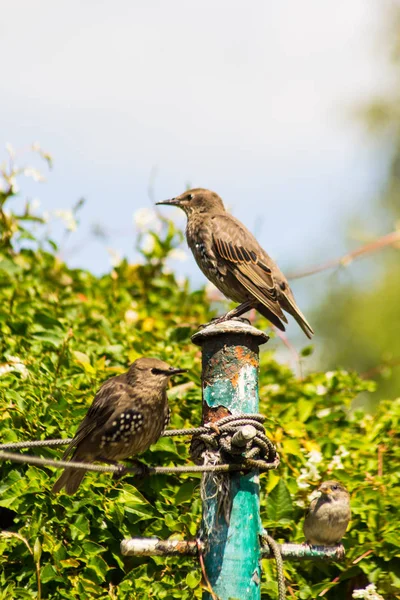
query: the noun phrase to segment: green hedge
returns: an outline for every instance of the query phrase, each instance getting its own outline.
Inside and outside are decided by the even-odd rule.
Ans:
[[[131,265],[124,261],[102,278],[82,270],[71,270],[57,258],[56,244],[34,239],[24,220],[3,212],[4,205],[13,201],[12,189],[0,196],[2,222],[0,264],[1,341],[0,374],[1,442],[72,436],[100,384],[141,355],[155,356],[189,370],[169,391],[172,410],[172,427],[189,427],[201,422],[200,350],[190,342],[191,333],[213,316],[204,289],[192,291],[187,282],[180,282],[165,266],[171,251],[181,243],[182,236],[169,221],[162,221],[158,233],[151,232],[153,247],[142,253],[142,264]],[[347,554],[343,564],[285,563],[285,574],[291,598],[313,599],[324,589],[326,599],[352,598],[352,590],[373,582],[385,599],[400,598],[399,471],[399,438],[400,402],[381,402],[375,415],[349,411],[353,399],[372,385],[349,372],[313,373],[300,380],[289,367],[276,361],[267,344],[262,350],[260,380],[261,411],[268,415],[267,429],[282,458],[279,470],[261,477],[262,521],[276,540],[302,542],[302,517],[308,497],[321,478],[338,478],[351,490],[353,519],[344,540]],[[133,476],[115,482],[110,475],[88,474],[75,497],[49,494],[59,471],[3,462],[1,466],[0,493],[0,599],[23,598],[74,599],[189,599],[201,597],[201,573],[195,561],[182,558],[122,558],[119,547],[121,539],[129,536],[194,537],[201,516],[198,475],[156,476],[137,482]],[[151,465],[187,464],[188,441],[163,439],[142,457]],[[262,599],[278,597],[274,562],[263,560]],[[61,458],[62,449],[36,449],[37,456]],[[265,329],[268,323],[261,318],[256,325]]]

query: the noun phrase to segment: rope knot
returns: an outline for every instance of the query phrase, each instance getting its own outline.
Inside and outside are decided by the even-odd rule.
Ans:
[[[263,425],[265,417],[259,414],[241,414],[237,415],[230,415],[221,419],[215,423],[210,423],[203,426],[199,432],[193,434],[190,451],[192,459],[197,465],[206,463],[206,454],[210,452],[220,457],[214,456],[214,463],[224,463],[243,464],[243,468],[249,469],[254,468],[264,471],[276,468],[279,464],[279,457],[274,446],[267,436]]]

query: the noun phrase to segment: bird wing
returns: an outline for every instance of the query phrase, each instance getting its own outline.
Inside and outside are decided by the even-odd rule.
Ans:
[[[306,510],[305,515],[305,519],[306,519],[312,514],[315,509],[318,498],[314,498],[310,503],[310,504]]]
[[[112,378],[102,385],[96,395],[86,415],[80,424],[71,443],[67,448],[63,456],[63,461],[71,454],[72,450],[76,447],[88,436],[95,430],[102,427],[112,415],[117,404],[123,404],[128,401],[132,401],[132,388],[125,383],[116,380],[116,378]]]
[[[238,221],[230,215],[218,214],[213,217],[213,240],[214,252],[224,261],[229,270],[257,301],[269,309],[273,315],[287,323],[287,319],[279,305],[276,284],[272,271],[268,264],[268,258],[252,234]]]

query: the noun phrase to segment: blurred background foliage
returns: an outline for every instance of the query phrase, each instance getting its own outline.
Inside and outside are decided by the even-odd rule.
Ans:
[[[377,139],[383,150],[382,155],[389,157],[381,189],[375,198],[366,200],[365,211],[355,215],[352,223],[348,223],[349,245],[354,249],[361,245],[361,241],[371,247],[370,253],[356,264],[349,261],[334,271],[330,271],[323,277],[327,293],[315,307],[312,322],[323,342],[320,365],[335,368],[339,365],[356,369],[365,377],[374,379],[377,383],[377,391],[371,398],[362,400],[371,404],[383,397],[398,397],[400,387],[400,318],[399,314],[400,282],[399,258],[400,252],[400,90],[398,86],[400,63],[400,12],[398,6],[394,5],[390,9],[391,20],[387,28],[386,42],[394,75],[394,85],[381,96],[361,107],[357,115],[366,126],[369,133]],[[379,243],[382,236],[394,232],[394,243],[381,249]],[[319,275],[313,275],[313,283]]]
[[[214,316],[205,288],[194,290],[169,269],[168,262],[182,241],[182,232],[159,215],[137,239],[142,258],[136,265],[117,258],[111,272],[99,278],[82,269],[70,269],[58,256],[60,247],[48,236],[47,217],[32,217],[29,201],[20,215],[12,212],[18,177],[33,172],[14,173],[11,163],[3,169],[1,215],[0,291],[1,301],[0,411],[2,442],[72,436],[103,380],[124,370],[130,362],[142,355],[155,356],[189,370],[169,391],[173,427],[197,426],[201,420],[200,352],[189,340],[199,325]],[[303,542],[302,519],[310,494],[323,478],[340,478],[352,494],[353,520],[344,541],[348,555],[342,564],[285,563],[285,573],[290,597],[305,599],[324,597],[334,600],[353,597],[354,589],[365,589],[368,584],[376,586],[375,598],[400,599],[400,540],[397,532],[400,513],[398,501],[400,401],[381,395],[372,415],[352,404],[362,394],[371,394],[376,385],[348,368],[314,371],[302,377],[285,364],[279,363],[268,345],[262,349],[260,375],[260,411],[268,415],[267,430],[282,457],[280,469],[261,478],[261,506],[263,523],[277,540]],[[119,547],[122,537],[143,536],[194,538],[198,529],[201,512],[198,475],[158,476],[139,481],[130,476],[115,482],[110,475],[88,474],[75,497],[49,494],[57,474],[52,469],[1,462],[0,505],[0,598],[102,599],[201,598],[201,573],[196,561],[183,558],[122,558]],[[181,439],[162,439],[143,457],[149,464],[175,465],[188,463],[188,442]],[[263,560],[262,599],[277,598],[275,566],[271,561]],[[79,203],[69,216],[63,215],[66,235],[78,225]],[[34,453],[44,457],[60,458],[61,450],[43,448]],[[306,346],[298,360],[304,372],[308,370],[310,347]],[[260,317],[255,325],[266,330],[268,323]],[[344,325],[349,322],[348,314],[340,315]],[[382,339],[391,330],[382,326]]]

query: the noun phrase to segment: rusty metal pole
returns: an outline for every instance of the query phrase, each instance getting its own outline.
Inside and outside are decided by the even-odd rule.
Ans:
[[[257,470],[246,474],[236,473],[221,476],[203,475],[203,510],[201,537],[204,544],[204,559],[207,575],[215,595],[222,600],[233,598],[241,600],[260,600],[260,560],[261,556],[260,537],[262,530],[259,502],[259,476]],[[232,320],[216,325],[210,325],[193,336],[191,340],[202,348],[202,376],[203,422],[218,424],[218,420],[229,415],[257,413],[259,404],[258,388],[259,346],[269,340],[266,334],[241,321]],[[220,506],[229,501],[229,516]],[[204,591],[202,600],[211,600],[210,592]],[[228,495],[228,499],[222,499],[224,493]]]

